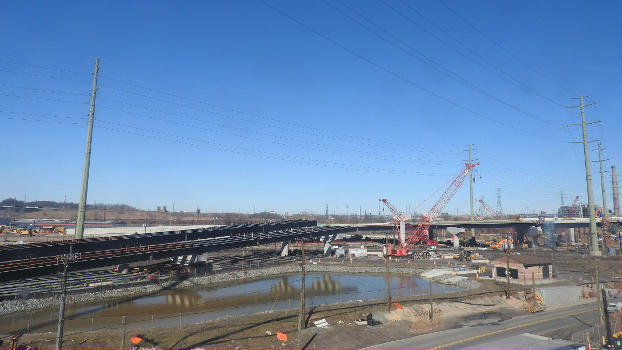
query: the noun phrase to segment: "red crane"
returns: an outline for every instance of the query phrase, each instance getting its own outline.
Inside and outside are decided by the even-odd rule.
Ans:
[[[575,213],[577,208],[577,204],[579,199],[579,196],[576,196],[572,204],[568,210],[566,218],[569,218],[576,215]]]
[[[434,220],[440,216],[441,212],[461,187],[466,177],[473,167],[479,165],[479,163],[466,163],[464,168],[451,182],[447,188],[428,212],[421,219],[417,227],[405,223],[408,233],[404,242],[400,242],[402,246],[398,248],[386,247],[386,251],[387,255],[407,255],[410,249],[416,245],[438,245],[437,241],[429,239],[429,228]],[[396,217],[395,213],[399,213],[385,198],[380,200],[394,213],[394,217]]]
[[[380,201],[384,203],[386,207],[390,210],[393,216],[394,220],[398,221],[399,222],[406,222],[410,220],[410,216],[403,213],[396,208],[386,199],[380,199]]]
[[[491,214],[494,219],[498,219],[502,218],[503,215],[496,211],[487,204],[483,199],[479,199],[478,202]]]

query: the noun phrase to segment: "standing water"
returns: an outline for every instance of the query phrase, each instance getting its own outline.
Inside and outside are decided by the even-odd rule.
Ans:
[[[110,327],[117,328],[122,316],[128,316],[128,327],[141,327],[139,328],[181,326],[224,317],[237,316],[280,310],[294,309],[298,307],[301,282],[301,275],[282,275],[282,276],[215,287],[204,286],[193,289],[159,291],[155,294],[141,297],[124,299],[106,303],[83,305],[68,305],[67,309],[65,327],[70,330],[79,330],[98,329]],[[306,277],[306,307],[354,301],[363,301],[386,298],[386,280],[383,274],[308,273]],[[24,312],[0,317],[0,332],[5,333],[28,329],[38,332],[55,330],[59,310],[55,308],[30,313]],[[429,294],[429,281],[406,275],[393,275],[390,281],[391,297],[404,297]],[[462,288],[432,282],[432,293],[437,294],[462,290]]]

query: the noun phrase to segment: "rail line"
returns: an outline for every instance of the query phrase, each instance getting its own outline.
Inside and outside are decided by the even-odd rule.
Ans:
[[[204,253],[279,242],[283,242],[306,238],[318,238],[326,236],[333,236],[339,233],[353,232],[356,228],[346,227],[316,227],[290,228],[292,229],[264,232],[246,232],[228,236],[173,243],[125,246],[120,248],[77,253],[73,254],[68,266],[68,270],[75,271],[132,262],[145,261],[151,261],[178,256],[191,255],[199,255]],[[57,272],[63,267],[63,255],[56,255],[10,261],[0,263],[0,281],[6,281],[52,274]]]

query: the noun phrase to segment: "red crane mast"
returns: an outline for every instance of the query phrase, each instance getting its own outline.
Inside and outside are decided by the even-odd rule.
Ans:
[[[572,204],[568,210],[566,218],[570,218],[570,217],[574,216],[576,211],[579,198],[579,196],[576,196]]]
[[[416,229],[410,225],[406,225],[409,232],[404,243],[402,242],[402,247],[395,249],[391,247],[387,247],[387,255],[406,255],[410,249],[417,245],[437,245],[437,241],[429,240],[429,228],[432,222],[440,216],[441,212],[461,187],[467,175],[476,166],[480,163],[465,163],[465,168],[456,176],[453,179],[447,188],[428,212],[421,219]],[[380,200],[394,213],[394,217],[397,219],[395,212],[399,213],[385,198]]]

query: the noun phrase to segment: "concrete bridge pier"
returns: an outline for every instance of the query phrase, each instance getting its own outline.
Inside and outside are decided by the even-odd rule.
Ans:
[[[335,233],[336,234],[328,235],[324,236],[323,243],[324,241],[323,253],[324,251],[324,256],[330,256],[331,252],[330,247],[331,249],[331,244],[330,242],[334,241],[336,238],[337,234]]]
[[[569,238],[568,238],[570,243],[574,244],[575,242],[575,228],[569,228]]]
[[[289,254],[289,241],[283,241],[281,245],[280,256],[288,256]]]

